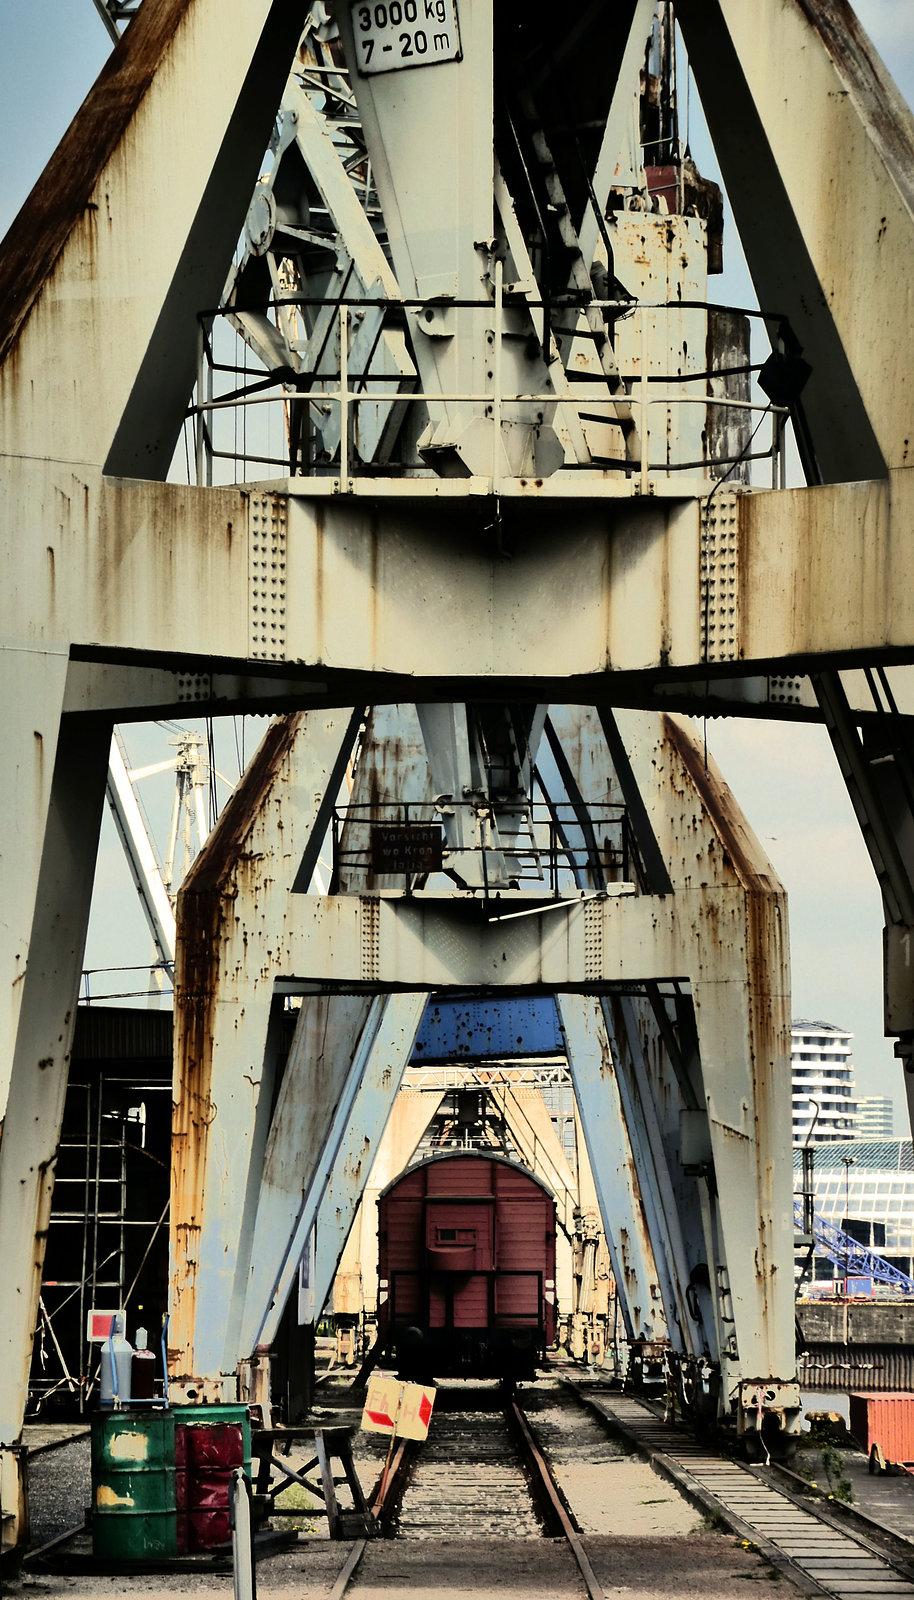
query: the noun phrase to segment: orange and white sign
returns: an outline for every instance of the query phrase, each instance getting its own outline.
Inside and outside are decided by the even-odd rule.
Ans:
[[[370,1378],[361,1424],[362,1430],[395,1435],[403,1439],[422,1440],[426,1438],[434,1404],[435,1390],[411,1383],[403,1383],[390,1374],[376,1373]]]

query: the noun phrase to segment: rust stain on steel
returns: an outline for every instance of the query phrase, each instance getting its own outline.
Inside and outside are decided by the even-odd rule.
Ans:
[[[207,1135],[217,1110],[211,1099],[213,1021],[225,917],[232,914],[232,882],[243,847],[260,812],[274,794],[274,787],[305,714],[298,713],[278,719],[269,729],[257,753],[184,882],[178,897],[178,916],[181,933],[176,954],[175,991],[175,1077],[172,1133],[171,1222],[174,1260],[179,1266],[176,1284],[175,1322],[172,1328],[176,1356],[192,1328],[196,1265],[201,1224],[200,1205],[206,1173]]]
[[[709,820],[717,832],[733,870],[744,886],[781,895],[785,891],[751,831],[739,806],[729,787],[712,764],[706,766],[702,751],[686,726],[667,714],[663,714],[664,738],[677,754],[702,802]],[[762,859],[769,871],[759,870]]]
[[[869,131],[874,134],[882,157],[910,209],[914,210],[914,118],[887,74],[847,0],[796,0],[796,4],[824,45]]]
[[[93,191],[149,88],[165,54],[193,0],[146,0],[114,49],[97,80],[12,225],[0,249],[0,364],[4,361],[16,342],[73,229],[85,219],[90,243],[99,219],[97,209],[92,209]]]
[[[744,890],[745,958],[749,1020],[749,1047],[754,1123],[751,1136],[757,1173],[760,1225],[753,1266],[763,1294],[762,1305],[767,1312],[769,1290],[777,1273],[776,1244],[768,1224],[775,1208],[774,1164],[764,1153],[777,1148],[779,1130],[770,1126],[778,1089],[774,1074],[786,1070],[789,1033],[789,988],[785,891],[751,832],[731,792],[714,768],[707,771],[701,751],[684,726],[665,714],[665,735],[681,759],[704,804],[709,820],[718,832],[726,858]],[[727,1138],[741,1138],[739,1130],[718,1124]]]

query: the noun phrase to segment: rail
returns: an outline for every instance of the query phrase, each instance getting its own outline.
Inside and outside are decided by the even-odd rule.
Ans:
[[[522,1466],[527,1488],[548,1536],[565,1540],[573,1555],[590,1600],[606,1600],[606,1592],[600,1583],[584,1548],[579,1529],[552,1469],[539,1444],[526,1413],[514,1398],[506,1398],[501,1408],[504,1421]],[[395,1514],[405,1486],[413,1470],[421,1461],[423,1444],[401,1444],[396,1454],[386,1465],[373,1499],[379,1529],[389,1526],[391,1516]],[[331,1600],[343,1600],[369,1542],[361,1538],[351,1549],[331,1591]]]
[[[564,1537],[572,1551],[590,1600],[606,1600],[605,1591],[597,1578],[580,1538],[579,1533],[555,1476],[532,1431],[527,1417],[515,1400],[507,1408],[509,1421],[513,1426],[523,1449],[525,1458],[531,1473],[537,1499],[543,1512],[547,1527],[554,1537]]]
[[[688,473],[714,481],[754,462],[769,461],[772,487],[784,482],[784,431],[790,408],[734,392],[733,379],[746,390],[762,365],[747,359],[731,367],[684,372],[652,372],[651,321],[674,315],[739,315],[773,325],[790,345],[790,331],[782,315],[722,306],[700,300],[673,302],[567,298],[544,302],[503,286],[499,264],[492,300],[435,300],[374,298],[326,299],[292,294],[251,308],[233,304],[201,313],[196,398],[186,415],[194,427],[196,482],[211,485],[215,461],[278,469],[275,476],[328,480],[333,491],[344,495],[383,479],[437,477],[418,455],[409,461],[360,461],[357,443],[359,413],[364,406],[392,412],[419,403],[431,414],[443,407],[466,407],[493,422],[490,471],[483,475],[492,493],[503,493],[514,475],[503,470],[501,446],[502,424],[516,419],[518,407],[530,418],[545,408],[576,415],[578,423],[616,423],[631,436],[621,455],[565,462],[557,474],[574,494],[574,479],[621,477],[638,493],[647,494],[658,479]],[[620,372],[567,367],[550,389],[517,391],[503,387],[503,349],[517,334],[505,321],[518,312],[593,312],[606,319],[608,341],[628,321],[639,324]],[[492,319],[489,385],[483,390],[420,386],[418,364],[411,359],[396,369],[372,368],[386,329],[421,328],[423,320],[461,312],[484,312]],[[269,371],[252,355],[254,363],[218,359],[214,331],[225,324],[237,331],[244,316],[280,311],[301,318],[299,365],[282,364]],[[745,418],[737,449],[708,454],[701,423],[691,430],[695,449],[678,457],[670,449],[674,413],[696,407],[727,419]],[[268,443],[263,425],[238,441],[239,417],[266,407],[281,408],[283,453]],[[361,370],[354,361],[362,320],[373,312],[372,338]],[[571,343],[594,338],[583,329],[552,331],[551,371],[559,361],[556,333],[566,333]],[[217,441],[216,424],[224,413],[232,419],[232,439]],[[771,427],[767,445],[753,450],[759,426],[767,418]],[[316,447],[334,413],[333,448]],[[651,459],[652,442],[662,438],[667,446],[666,459]],[[236,382],[216,393],[216,377]],[[666,413],[666,425],[653,423],[658,410]],[[316,325],[308,335],[306,313]],[[681,415],[674,436],[683,432]],[[700,383],[701,393],[686,392]]]
[[[485,887],[494,874],[494,857],[504,862],[504,873],[516,887],[532,885],[552,899],[579,892],[583,883],[600,890],[608,883],[629,883],[636,868],[635,844],[626,808],[620,803],[588,808],[586,826],[572,802],[533,799],[501,804],[443,800],[383,804],[357,803],[335,808],[331,816],[331,895],[360,882],[370,886],[380,880],[402,881],[407,894],[442,872],[461,884],[477,881]]]
[[[587,1391],[565,1379],[565,1387],[616,1436],[648,1460],[656,1473],[674,1486],[704,1514],[758,1551],[774,1570],[791,1578],[805,1592],[823,1593],[835,1600],[859,1600],[865,1595],[914,1596],[914,1566],[910,1542],[884,1525],[858,1515],[774,1463],[764,1467],[736,1461],[729,1454],[718,1456],[703,1435],[697,1441],[691,1431],[660,1420],[659,1408],[616,1391]]]

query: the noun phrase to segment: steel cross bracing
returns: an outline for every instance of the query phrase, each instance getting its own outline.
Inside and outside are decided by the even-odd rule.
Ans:
[[[113,41],[117,41],[122,31],[136,14],[142,0],[95,0],[95,6]]]
[[[897,842],[911,822],[901,768],[914,636],[908,420],[914,371],[904,300],[914,260],[914,134],[910,116],[847,9],[812,0],[678,0],[675,8],[776,357],[768,375],[776,449],[789,412],[809,481],[805,489],[748,487],[738,468],[762,447],[745,423],[745,324],[705,309],[713,198],[688,169],[668,121],[647,134],[657,101],[637,93],[650,5],[572,9],[557,51],[551,12],[446,0],[433,38],[405,29],[416,67],[365,73],[393,42],[374,11],[312,11],[302,55],[301,9],[282,0],[144,0],[0,251],[3,564],[0,655],[8,773],[2,815],[1,1275],[16,1290],[0,1341],[0,1485],[5,1544],[22,1528],[19,1430],[112,722],[244,708],[307,714],[298,857],[270,879],[308,890],[353,746],[347,732],[369,703],[413,705],[447,849],[470,851],[476,877],[449,880],[466,903],[527,894],[510,868],[529,847],[531,784],[547,705],[736,710],[839,719],[816,691],[838,677],[853,731],[833,733],[872,836],[872,760],[855,760],[854,724],[876,730],[900,776],[885,807]],[[468,925],[466,908],[390,893],[297,894],[268,916],[266,888],[244,910],[265,921],[252,1024],[269,1040],[275,976],[314,988],[341,982],[408,993],[455,984],[600,990],[591,1050],[627,1043],[626,1091],[636,1146],[614,1191],[645,1225],[642,1263],[675,1343],[707,1338],[731,1373],[791,1385],[795,1365],[786,1307],[790,1234],[787,1067],[785,958],[780,889],[682,725],[633,720],[613,743],[606,717],[565,750],[578,792],[565,795],[576,822],[618,795],[640,848],[632,893],[597,888],[544,914]],[[242,1256],[254,1237],[257,1181],[241,1202],[216,1134],[182,1167],[174,1224],[237,1330],[246,1315],[234,1269],[215,1270],[227,1225]],[[191,1007],[185,1138],[224,1072],[250,1174],[260,1173],[271,1131],[245,1056],[212,1030],[241,969],[229,967]],[[268,379],[279,398],[278,477],[218,486],[216,421]],[[660,1039],[680,1097],[697,1190],[677,1227],[668,1214],[683,1164],[657,1105]],[[890,915],[888,1025],[906,1034],[914,1009],[906,914]],[[606,1010],[618,987],[687,980],[695,1028],[681,1012]],[[216,915],[235,864],[236,836],[225,833],[197,879],[201,915]],[[197,424],[196,483],[166,482],[186,418]],[[245,338],[254,368],[222,376],[221,323]],[[345,1077],[366,1025],[348,1016],[334,1069]],[[661,789],[629,750],[664,750]],[[634,106],[642,140],[664,139],[658,167],[629,135]],[[891,693],[875,710],[865,669],[881,669]],[[207,942],[191,918],[184,973]],[[234,1331],[208,1378],[236,1365]],[[267,448],[252,425],[233,461]],[[283,731],[263,758],[284,772]],[[398,758],[390,756],[386,796],[398,799]],[[689,1264],[700,1220],[704,1275]]]
[[[876,1252],[867,1249],[843,1230],[814,1212],[813,1232],[816,1248],[826,1255],[833,1264],[843,1267],[845,1276],[866,1277],[895,1288],[906,1294],[914,1294],[914,1281]],[[803,1223],[803,1200],[794,1200],[794,1218],[800,1228]]]
[[[176,977],[178,1087],[172,1193],[171,1389],[221,1394],[254,1346],[272,1331],[289,1275],[314,1226],[320,1265],[322,1236],[340,1239],[334,1218],[352,1216],[402,1075],[425,995],[476,990],[559,992],[561,1023],[629,1338],[642,1346],[667,1342],[684,1363],[709,1361],[724,1374],[725,1406],[740,1404],[747,1371],[769,1373],[771,1418],[796,1415],[790,1272],[779,1274],[781,1254],[790,1248],[790,1171],[773,1153],[787,1143],[790,1099],[782,894],[767,862],[683,722],[549,707],[580,802],[594,816],[597,796],[620,801],[637,792],[642,808],[638,872],[631,883],[594,885],[601,859],[580,853],[571,891],[467,890],[440,869],[424,873],[404,895],[386,857],[376,872],[370,852],[348,850],[347,826],[364,835],[360,794],[370,792],[381,816],[395,784],[403,805],[418,805],[433,783],[435,747],[424,748],[417,711],[407,705],[372,708],[352,778],[352,823],[343,824],[342,848],[350,862],[346,894],[295,890],[301,863],[314,855],[314,807],[355,734],[345,715],[292,717],[276,723],[181,892]],[[389,994],[390,1026],[386,1073],[364,1080],[367,1099],[357,1119],[348,1112],[351,1076],[380,1024],[370,996]],[[295,1048],[283,1074],[272,1021],[279,991],[303,996]],[[341,1190],[328,1190],[328,1156],[346,1119],[360,1132]],[[640,863],[655,855],[666,862],[664,892],[658,894]],[[697,842],[707,883],[690,887]],[[751,1256],[743,1246],[748,1229],[763,1231]],[[625,751],[623,782],[609,751]],[[580,993],[582,984],[603,993],[602,1003]],[[332,1265],[313,1277],[324,1293]]]

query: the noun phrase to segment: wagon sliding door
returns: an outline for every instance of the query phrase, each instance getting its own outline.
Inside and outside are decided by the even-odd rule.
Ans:
[[[510,1170],[499,1196],[499,1213],[497,1272],[494,1282],[493,1326],[503,1329],[528,1329],[546,1333],[543,1325],[545,1308],[554,1298],[554,1211],[550,1198],[531,1184],[515,1196],[507,1192],[514,1175]],[[548,1281],[544,1282],[543,1264],[547,1267]]]
[[[428,1198],[426,1204],[426,1257],[429,1269],[429,1327],[480,1329],[490,1324],[490,1282],[495,1263],[495,1197],[466,1198],[448,1195]]]

